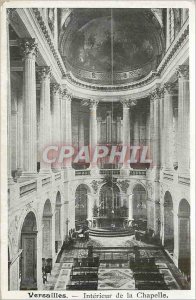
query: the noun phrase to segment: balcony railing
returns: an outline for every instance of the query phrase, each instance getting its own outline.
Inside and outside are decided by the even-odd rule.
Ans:
[[[75,176],[86,176],[91,175],[91,170],[75,170]]]
[[[100,169],[99,172],[100,175],[120,175],[120,170],[118,169]]]
[[[29,182],[26,184],[24,184],[20,186],[19,191],[20,197],[26,196],[25,195],[37,190],[37,181],[35,181],[31,182],[29,184]]]
[[[187,177],[178,176],[178,182],[181,184],[188,185],[189,187],[190,183],[190,179],[191,178]]]
[[[173,174],[168,172],[164,172],[163,175],[163,179],[166,180],[173,181]]]
[[[62,179],[61,178],[61,173],[57,173],[56,175],[55,173],[55,181]]]
[[[129,175],[135,175],[146,176],[146,170],[130,170]]]
[[[42,179],[42,186],[45,186],[51,183],[51,177],[47,177],[47,178]]]

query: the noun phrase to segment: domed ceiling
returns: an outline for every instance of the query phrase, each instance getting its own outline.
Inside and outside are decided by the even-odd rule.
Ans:
[[[74,9],[70,15],[66,24],[62,27],[60,35],[60,49],[62,57],[67,69],[72,72],[74,76],[84,81],[100,84],[120,84],[137,80],[143,78],[152,70],[156,69],[164,48],[162,29],[161,25],[153,13],[148,9]]]

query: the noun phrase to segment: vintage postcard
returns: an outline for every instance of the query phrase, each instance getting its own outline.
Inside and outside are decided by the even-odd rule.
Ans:
[[[5,1],[1,6],[1,293],[0,299],[195,299],[195,100],[195,1],[142,1]]]

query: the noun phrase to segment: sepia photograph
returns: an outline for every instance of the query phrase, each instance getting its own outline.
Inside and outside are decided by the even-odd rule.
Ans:
[[[1,155],[2,168],[1,235],[2,299],[42,299],[47,298],[110,299],[127,298],[144,299],[178,299],[194,299],[195,263],[193,256],[195,237],[195,223],[194,184],[194,131],[194,114],[195,108],[193,86],[194,71],[193,58],[194,30],[189,30],[195,19],[195,7],[193,1],[162,1],[162,5],[152,1],[152,5],[137,2],[135,6],[127,3],[93,1],[94,4],[63,1],[54,3],[42,1],[11,1],[2,6],[1,48],[2,74],[1,131],[2,139],[1,148],[5,156]]]

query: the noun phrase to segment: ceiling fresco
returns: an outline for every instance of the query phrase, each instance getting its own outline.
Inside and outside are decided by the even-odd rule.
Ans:
[[[131,81],[139,79],[147,75],[152,69],[156,68],[157,63],[163,49],[160,39],[160,34],[161,27],[156,22],[156,27],[153,21],[153,15],[148,12],[148,14],[143,13],[145,10],[132,9],[124,10],[115,9],[111,10],[104,10],[104,13],[98,10],[96,14],[93,8],[92,13],[90,8],[85,15],[86,10],[81,10],[73,14],[74,32],[67,34],[63,41],[67,43],[65,49],[61,46],[61,51],[63,59],[66,65],[73,73],[76,76],[91,82],[95,81],[110,84],[112,79],[115,82]]]

